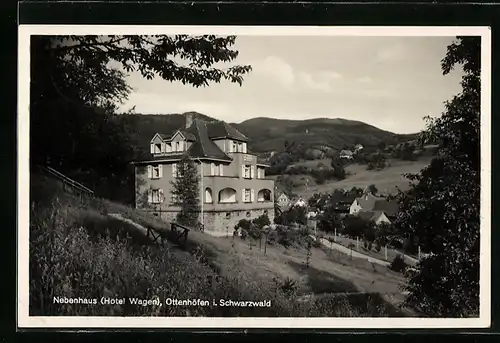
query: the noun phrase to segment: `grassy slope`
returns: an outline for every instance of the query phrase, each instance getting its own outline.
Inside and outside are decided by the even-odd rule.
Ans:
[[[379,171],[375,170],[366,170],[366,165],[359,165],[355,164],[345,167],[348,174],[346,179],[339,181],[328,181],[321,185],[317,185],[310,176],[300,175],[293,175],[292,178],[297,186],[292,192],[304,197],[309,197],[318,192],[330,192],[337,188],[342,189],[356,187],[362,188],[374,184],[381,193],[392,194],[396,193],[398,188],[402,190],[408,189],[409,185],[409,180],[402,175],[408,173],[416,173],[429,164],[431,159],[429,156],[415,161],[408,161],[394,160],[390,161],[390,165],[384,169]],[[296,165],[302,165],[315,166],[318,162],[322,162],[327,165],[327,161],[308,161],[296,163]],[[304,180],[302,180],[307,177],[309,181],[307,189]]]
[[[347,256],[318,248],[313,248],[310,267],[305,269],[306,251],[300,247],[285,249],[281,246],[268,246],[266,255],[256,241],[251,250],[247,241],[216,238],[198,232],[190,232],[187,252],[168,243],[164,248],[149,246],[149,241],[132,226],[107,216],[111,212],[119,213],[142,225],[166,226],[158,219],[122,205],[98,200],[82,205],[74,198],[59,191],[51,180],[34,174],[31,181],[33,206],[31,214],[31,288],[30,313],[35,314],[149,315],[272,316],[276,315],[311,316],[384,316],[402,314],[376,294],[368,295],[336,296],[346,292],[399,292],[399,285],[404,281],[400,275],[362,260],[350,260]],[[169,308],[165,306],[154,313],[149,308],[91,307],[57,307],[49,302],[52,294],[71,296],[101,296],[107,294],[122,296],[150,297],[155,296],[184,298],[251,300],[272,300],[274,306],[270,309],[228,308]],[[322,294],[322,298],[303,304],[276,291],[276,280],[283,280],[287,277],[297,281],[299,294]],[[103,234],[109,229],[112,234]],[[72,280],[80,280],[76,285]],[[58,214],[53,216],[55,208]]]

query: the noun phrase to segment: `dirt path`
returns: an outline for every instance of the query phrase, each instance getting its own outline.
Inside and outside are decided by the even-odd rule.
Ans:
[[[353,256],[351,257],[364,259],[371,263],[376,263],[383,266],[389,266],[390,264],[389,262],[378,259],[352,250],[337,243],[333,242],[333,243],[323,238],[319,238],[320,243],[328,248],[333,249],[348,255],[352,255]],[[315,238],[315,237],[311,235],[311,238]]]

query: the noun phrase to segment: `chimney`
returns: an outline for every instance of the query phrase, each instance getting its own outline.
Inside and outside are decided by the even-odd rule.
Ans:
[[[193,117],[192,113],[187,113],[185,114],[186,120],[186,124],[185,128],[187,129],[188,128],[192,125],[193,121]]]

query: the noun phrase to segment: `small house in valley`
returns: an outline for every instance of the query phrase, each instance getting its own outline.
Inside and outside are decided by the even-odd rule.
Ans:
[[[354,215],[361,215],[366,218],[366,217],[370,216],[370,220],[374,220],[372,216],[377,216],[376,221],[392,222],[395,218],[399,209],[398,202],[391,200],[387,200],[386,198],[374,196],[374,195],[370,193],[366,193],[360,197],[355,198],[351,205],[349,210],[349,214]],[[365,212],[365,215],[360,213]]]
[[[339,158],[346,159],[353,159],[353,152],[350,150],[342,150],[339,154]]]

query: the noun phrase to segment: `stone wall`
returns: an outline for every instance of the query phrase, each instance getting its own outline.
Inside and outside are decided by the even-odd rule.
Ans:
[[[233,236],[234,228],[240,220],[245,219],[250,221],[257,218],[262,215],[267,211],[267,214],[271,223],[274,221],[274,211],[262,210],[251,210],[249,211],[241,210],[226,212],[205,212],[203,215],[204,219],[205,233],[215,236]],[[163,220],[169,222],[175,221],[178,212],[174,211],[164,211],[162,212],[154,212]]]

